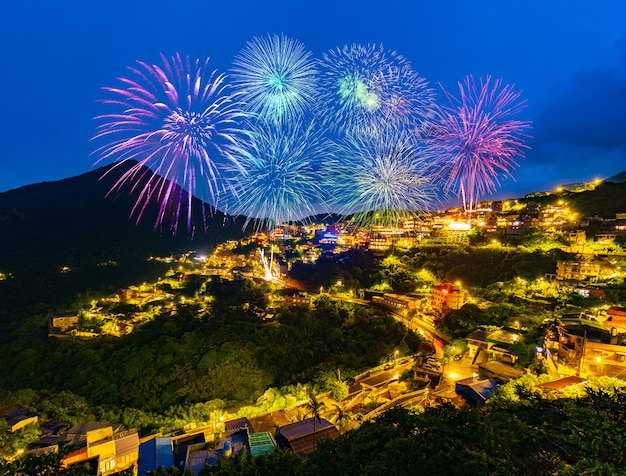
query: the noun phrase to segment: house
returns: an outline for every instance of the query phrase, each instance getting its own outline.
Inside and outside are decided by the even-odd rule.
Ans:
[[[455,387],[455,392],[463,397],[469,404],[474,405],[482,404],[490,397],[497,387],[498,385],[495,379],[483,377],[470,377],[456,382]]]
[[[11,434],[25,427],[30,424],[37,423],[38,421],[38,415],[35,413],[26,410],[16,409],[11,411],[6,415],[8,430]]]
[[[312,303],[312,299],[310,295],[306,294],[306,293],[293,290],[283,290],[282,294],[284,299],[285,304],[291,307],[299,307],[301,306],[306,307],[310,307]]]
[[[304,459],[314,450],[317,441],[329,439],[335,439],[339,436],[339,432],[335,426],[327,420],[322,418],[316,419],[311,418],[277,428],[275,435],[276,442],[281,449],[290,449]]]
[[[559,260],[557,261],[556,274],[556,279],[559,281],[585,281],[593,279],[598,279],[607,276],[611,276],[615,273],[615,269],[610,263],[606,263],[596,260],[565,261]]]
[[[469,357],[472,359],[472,365],[477,365],[481,363],[493,360],[509,364],[513,364],[517,360],[517,356],[510,353],[509,348],[520,339],[519,333],[503,329],[497,329],[492,331],[482,330],[478,329],[467,336],[467,340]]]
[[[121,424],[113,424],[97,422],[85,422],[77,425],[68,430],[63,439],[75,449],[63,458],[62,462],[65,467],[78,463],[91,462],[97,469],[95,473],[99,476],[106,476],[137,465],[139,454],[139,438],[135,429],[121,431]]]
[[[379,305],[397,312],[400,311],[407,313],[415,313],[421,303],[421,299],[417,297],[389,293],[385,293],[381,296],[372,296],[372,303]]]
[[[604,324],[579,317],[563,317],[557,321],[557,329],[555,333],[546,337],[545,347],[556,355],[556,361],[559,372],[584,378],[592,376],[623,376],[626,372],[626,336],[619,334],[616,327],[607,328]]]
[[[429,303],[431,308],[435,311],[441,313],[445,313],[451,310],[459,310],[465,303],[467,301],[468,295],[465,291],[463,291],[459,285],[443,284],[433,288]]]
[[[604,322],[604,325],[608,328],[616,328],[618,333],[626,333],[626,307],[612,306],[606,310],[607,318]]]
[[[173,442],[171,437],[159,437],[151,436],[141,440],[139,447],[138,462],[138,472],[139,476],[145,476],[148,472],[155,471],[162,466],[167,469],[174,466],[174,455]]]
[[[72,312],[57,313],[48,315],[49,325],[49,334],[59,333],[63,333],[74,327],[78,326],[79,321],[80,313],[76,311],[70,311]]]

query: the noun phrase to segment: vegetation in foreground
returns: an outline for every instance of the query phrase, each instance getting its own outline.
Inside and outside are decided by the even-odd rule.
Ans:
[[[251,456],[243,452],[232,458],[223,458],[218,466],[206,466],[198,475],[245,476],[271,474],[306,476],[321,475],[362,476],[427,474],[433,472],[443,475],[551,475],[572,476],[581,474],[626,475],[626,428],[623,424],[626,410],[626,389],[614,379],[598,380],[583,388],[569,389],[557,394],[543,394],[536,386],[536,378],[529,376],[511,383],[482,407],[465,407],[458,409],[449,404],[441,404],[418,411],[395,408],[332,441],[321,441],[305,462],[289,451],[278,451],[271,455]],[[4,474],[27,475],[86,474],[78,468],[66,471],[59,468],[57,456],[49,455],[42,458],[30,457],[20,461],[0,463],[0,472]],[[152,475],[180,475],[176,468],[161,468]]]

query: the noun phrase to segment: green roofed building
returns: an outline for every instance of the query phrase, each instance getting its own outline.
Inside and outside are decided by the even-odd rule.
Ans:
[[[251,456],[252,455],[270,454],[274,452],[276,447],[276,443],[273,437],[270,432],[261,432],[257,433],[250,433],[248,436],[248,440],[250,452]]]

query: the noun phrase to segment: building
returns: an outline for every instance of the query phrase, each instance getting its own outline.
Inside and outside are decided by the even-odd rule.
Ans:
[[[372,296],[372,303],[379,305],[397,312],[414,313],[419,307],[421,303],[421,299],[417,297],[389,293],[385,293],[381,296]]]
[[[459,285],[443,284],[433,288],[429,303],[432,310],[441,313],[445,313],[451,310],[458,310],[466,303],[468,295]]]
[[[602,270],[602,264],[598,261],[587,260],[575,261],[557,261],[556,276],[558,281],[583,281],[600,277]]]
[[[492,394],[498,386],[496,380],[491,378],[480,377],[476,378],[471,377],[455,382],[455,392],[463,397],[466,401],[472,405],[476,405],[484,403]]]
[[[276,444],[283,449],[290,449],[304,459],[315,449],[316,442],[328,439],[334,439],[339,436],[339,432],[335,426],[327,420],[322,418],[316,419],[315,424],[313,418],[309,418],[301,421],[277,428],[275,435]]]
[[[285,292],[283,295],[285,304],[291,307],[307,307],[311,306],[312,302],[311,296],[305,293],[299,292]]]
[[[545,346],[555,356],[559,372],[578,376],[582,378],[593,376],[605,376],[614,377],[626,375],[626,336],[619,334],[617,328],[613,327],[609,328],[605,325],[598,322],[579,317],[563,317],[558,320],[556,332],[547,336]]]
[[[151,471],[155,471],[162,466],[167,469],[174,466],[174,454],[172,437],[165,437],[151,436],[142,439],[139,448],[139,454],[138,475],[144,476]]]
[[[493,331],[479,330],[474,331],[467,336],[468,353],[472,361],[472,365],[476,365],[490,361],[497,361],[509,364],[513,364],[517,360],[517,356],[511,354],[509,350],[510,346],[517,342],[520,338],[518,333],[503,329],[498,329]]]
[[[39,419],[37,414],[26,410],[17,409],[10,412],[6,415],[7,423],[7,430],[12,433],[21,429],[25,427],[30,424],[34,424],[38,423]]]
[[[78,326],[79,321],[80,313],[75,311],[61,313],[51,314],[48,315],[49,325],[49,332],[51,333],[66,332],[72,328]]]
[[[92,463],[97,469],[95,473],[99,476],[106,476],[136,466],[139,458],[139,439],[136,429],[121,431],[121,425],[97,422],[86,422],[77,425],[68,430],[64,438],[74,449],[61,461],[66,468],[73,464],[87,462]]]

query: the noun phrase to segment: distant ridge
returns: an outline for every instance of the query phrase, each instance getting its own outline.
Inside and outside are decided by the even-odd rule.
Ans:
[[[531,193],[519,201],[526,203],[533,202],[543,205],[554,204],[561,200],[565,200],[573,210],[581,216],[595,217],[594,216],[610,219],[615,218],[616,213],[626,213],[626,170],[597,184],[590,183],[581,183],[579,187],[562,186],[560,191]]]
[[[622,183],[626,182],[626,171],[623,171],[605,180],[607,182],[618,183]]]

